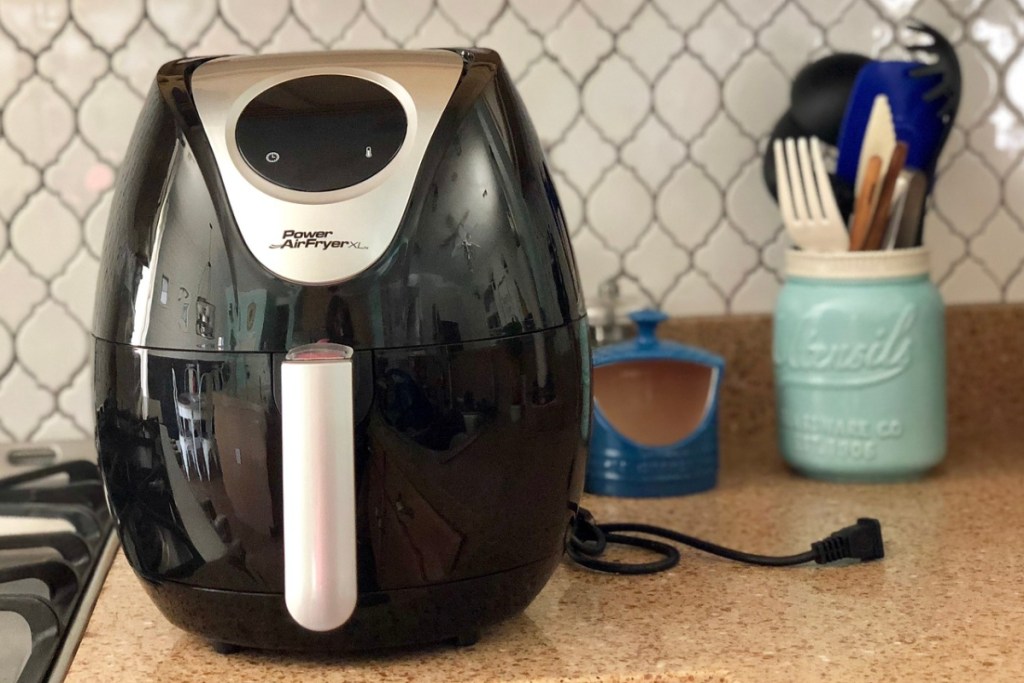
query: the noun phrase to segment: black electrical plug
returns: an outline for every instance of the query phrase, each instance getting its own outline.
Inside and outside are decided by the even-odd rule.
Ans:
[[[865,561],[880,559],[884,557],[884,547],[880,522],[873,518],[859,518],[856,524],[842,529],[833,533],[827,538],[812,544],[812,551],[815,563],[822,564],[829,563],[843,559],[854,559]]]

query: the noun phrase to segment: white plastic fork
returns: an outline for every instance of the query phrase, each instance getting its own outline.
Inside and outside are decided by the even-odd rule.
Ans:
[[[820,140],[816,138],[807,139],[802,137],[797,139],[776,140],[774,144],[774,156],[776,172],[778,202],[786,229],[794,243],[802,249],[809,251],[847,251],[849,247],[849,236],[838,208],[824,163]]]

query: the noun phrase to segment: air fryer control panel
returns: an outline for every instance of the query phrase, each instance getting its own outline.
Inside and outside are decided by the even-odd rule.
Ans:
[[[384,255],[396,236],[428,144],[463,72],[463,60],[460,54],[446,50],[332,52],[214,59],[197,67],[191,77],[192,97],[211,146],[238,229],[253,256],[279,278],[302,284],[321,285],[340,283],[364,271]]]
[[[407,117],[400,101],[383,86],[366,79],[344,75],[317,75],[298,78],[272,86],[255,97],[242,110],[235,127],[235,142],[246,163],[266,180],[290,189],[307,192],[322,192],[351,187],[372,177],[386,167],[402,146],[408,127]]]

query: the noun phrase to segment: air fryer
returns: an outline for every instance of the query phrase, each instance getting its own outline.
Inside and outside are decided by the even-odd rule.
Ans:
[[[266,648],[352,650],[456,639],[468,643],[486,626],[520,612],[542,588],[561,557],[581,491],[590,413],[590,359],[581,293],[565,224],[536,135],[498,55],[485,49],[324,53],[180,60],[161,67],[143,108],[119,178],[103,253],[94,330],[97,438],[108,497],[128,561],[153,601],[173,624],[218,643]]]

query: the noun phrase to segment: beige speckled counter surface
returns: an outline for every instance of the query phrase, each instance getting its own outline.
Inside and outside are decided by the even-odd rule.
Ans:
[[[563,563],[539,597],[522,615],[486,631],[476,645],[466,648],[443,647],[373,656],[316,658],[244,651],[230,656],[216,655],[206,643],[171,626],[151,604],[121,556],[111,572],[67,680],[72,683],[103,681],[444,681],[613,681],[1024,680],[1024,446],[1019,445],[1024,413],[1019,411],[1022,383],[1007,381],[1007,372],[1024,376],[1020,357],[1010,342],[1024,324],[1020,309],[985,316],[980,331],[971,312],[950,336],[951,440],[948,461],[923,482],[855,487],[809,481],[788,473],[775,454],[770,420],[745,400],[766,393],[764,362],[734,359],[729,407],[723,405],[723,468],[720,486],[711,493],[679,499],[644,501],[588,498],[585,502],[602,521],[625,520],[662,524],[736,547],[769,553],[792,552],[865,514],[882,519],[888,555],[882,562],[841,567],[750,568],[685,550],[682,564],[668,573],[645,577],[594,575]],[[765,321],[751,320],[738,343],[741,350],[765,342]],[[977,374],[965,372],[957,363],[971,363]],[[1003,342],[992,342],[996,322]],[[673,332],[692,338],[685,325]]]

